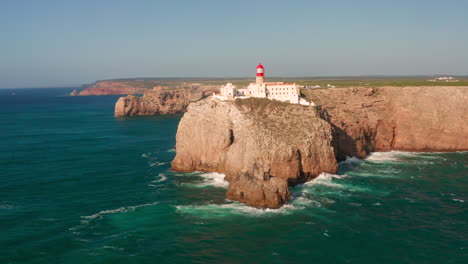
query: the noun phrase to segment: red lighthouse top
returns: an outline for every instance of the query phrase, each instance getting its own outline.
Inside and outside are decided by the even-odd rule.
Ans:
[[[264,74],[264,66],[260,63],[259,63],[256,69],[257,69],[256,72],[256,76],[262,76],[263,78]]]

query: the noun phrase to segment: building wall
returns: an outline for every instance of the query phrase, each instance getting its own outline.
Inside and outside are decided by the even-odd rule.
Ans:
[[[254,97],[265,98],[267,97],[266,90],[266,84],[264,83],[253,83],[255,84],[250,84],[247,89],[250,93],[250,96]]]
[[[271,85],[267,85],[267,90],[268,98],[281,101],[287,101],[291,103],[295,103],[295,104],[299,103],[299,95],[297,90],[297,86],[294,84],[283,85],[279,84],[280,85],[269,84]]]
[[[282,101],[289,102],[294,104],[306,104],[303,102],[301,103],[298,90],[298,86],[295,84],[271,83],[252,83],[245,89],[237,89],[231,82],[221,87],[219,95],[227,99],[233,99],[236,97],[248,97],[267,98]]]

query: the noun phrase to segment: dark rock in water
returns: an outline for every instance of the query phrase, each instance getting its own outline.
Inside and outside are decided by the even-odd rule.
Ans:
[[[80,93],[76,90],[73,90],[70,94],[70,96],[78,96],[79,94]]]

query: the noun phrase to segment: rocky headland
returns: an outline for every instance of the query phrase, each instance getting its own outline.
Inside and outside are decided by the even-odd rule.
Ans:
[[[110,80],[108,81],[98,81],[81,91],[78,95],[81,96],[89,96],[112,95],[119,95],[138,94],[142,94],[147,91],[153,88],[154,83],[147,81],[123,81],[115,80],[117,81]]]
[[[143,96],[139,97],[133,95],[129,95],[125,97],[121,97],[116,103],[114,112],[115,116],[128,116],[143,115],[166,114],[171,114],[185,112],[190,102],[196,102],[214,93],[212,92],[219,90],[219,85],[207,85],[187,84],[170,87],[164,86],[158,86],[144,92]]]
[[[466,105],[468,101],[468,87],[382,87],[376,88],[353,87],[349,88],[313,89],[303,91],[304,95],[319,106],[315,107],[295,105],[255,98],[232,101],[221,101],[210,97],[190,104],[179,125],[177,134],[176,155],[171,167],[176,171],[209,171],[224,172],[229,183],[227,197],[259,208],[277,208],[288,202],[290,195],[288,187],[311,180],[322,172],[335,173],[337,169],[337,162],[349,156],[362,158],[374,151],[402,150],[411,151],[457,151],[468,150],[468,109]]]
[[[392,87],[364,88],[360,87],[350,88],[318,89],[304,91],[305,96],[319,105],[326,114],[334,130],[335,147],[338,159],[342,160],[348,156],[363,158],[371,152],[395,150],[429,152],[437,151],[442,152],[468,150],[468,108],[466,102],[468,102],[468,87],[436,86],[432,87]]]

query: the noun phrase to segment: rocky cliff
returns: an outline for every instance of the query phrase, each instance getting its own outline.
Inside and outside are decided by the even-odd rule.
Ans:
[[[138,94],[142,94],[147,91],[153,88],[152,82],[127,81],[98,81],[89,87],[83,90],[79,94],[80,96],[103,95],[117,95]]]
[[[348,88],[319,89],[302,91],[305,95],[320,106],[310,107],[282,103],[265,99],[250,99],[225,102],[210,98],[189,105],[188,110],[180,122],[177,134],[176,156],[171,167],[177,171],[211,171],[224,172],[230,184],[226,197],[257,207],[277,208],[287,202],[290,195],[288,186],[308,181],[322,172],[334,173],[337,169],[337,162],[351,156],[363,158],[372,151],[402,150],[415,151],[451,151],[468,150],[468,106],[468,87],[387,87],[375,88],[354,87]]]
[[[151,90],[145,92],[142,97],[138,97],[131,95],[119,98],[115,106],[115,116],[128,116],[143,115],[166,114],[178,113],[185,112],[189,103],[198,101],[212,94],[214,91],[219,90],[219,86],[197,85],[182,85],[184,86],[166,87],[158,86]]]
[[[333,129],[337,156],[341,160],[349,156],[364,157],[371,152],[376,151],[402,150],[407,151],[451,151],[468,150],[468,108],[466,104],[468,100],[468,87],[459,87],[442,86],[438,87],[390,87],[368,88],[359,87],[351,88],[320,89],[303,91],[308,98],[321,106],[328,115]]]
[[[209,98],[190,105],[188,111],[183,117],[179,125],[177,135],[176,156],[172,163],[172,168],[177,171],[191,171],[198,170],[223,172],[230,183],[226,197],[257,207],[277,208],[288,202],[290,194],[287,186],[304,182],[314,178],[322,172],[334,173],[338,169],[332,144],[332,130],[330,125],[320,117],[320,113],[315,108],[272,101],[265,99],[250,99],[227,102]]]

